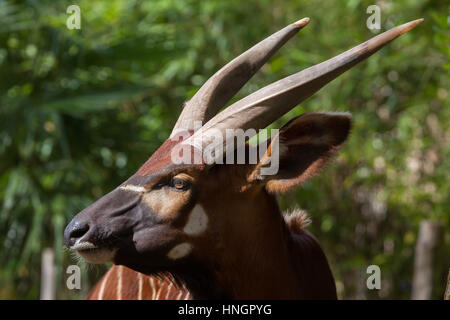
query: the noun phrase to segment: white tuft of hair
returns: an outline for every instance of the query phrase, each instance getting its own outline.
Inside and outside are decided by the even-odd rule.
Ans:
[[[286,224],[291,232],[296,233],[301,233],[306,227],[310,225],[312,221],[306,211],[298,208],[295,208],[295,209],[284,212],[283,211],[283,216]]]

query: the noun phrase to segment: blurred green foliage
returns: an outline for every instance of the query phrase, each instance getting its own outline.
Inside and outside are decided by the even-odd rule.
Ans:
[[[0,1],[0,275],[0,298],[39,299],[41,251],[45,247],[53,247],[56,253],[57,277],[57,298],[81,298],[106,268],[84,269],[83,291],[74,293],[65,288],[65,267],[75,262],[63,249],[62,236],[64,227],[76,213],[129,177],[168,136],[185,100],[189,99],[209,76],[241,52],[278,29],[305,16],[311,17],[311,23],[278,53],[238,94],[238,99],[271,82],[329,58],[373,36],[366,26],[366,8],[375,2],[381,7],[382,31],[422,16],[425,22],[333,82],[274,124],[277,128],[294,116],[310,110],[351,111],[354,116],[354,126],[351,137],[334,163],[319,176],[280,200],[283,209],[299,205],[310,212],[313,222],[311,230],[321,242],[330,261],[341,298],[410,298],[415,243],[420,220],[427,219],[440,221],[444,231],[434,268],[434,298],[441,298],[450,261],[449,145],[449,87],[449,5],[444,1],[409,0],[391,1],[230,1],[120,0],[98,1]],[[382,290],[369,291],[365,286],[366,268],[372,264],[380,265],[382,272]],[[81,30],[68,30],[66,9],[71,3],[81,6]]]

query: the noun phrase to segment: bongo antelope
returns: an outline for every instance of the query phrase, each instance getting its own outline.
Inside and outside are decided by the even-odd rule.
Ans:
[[[216,161],[211,163],[204,160],[194,163],[173,161],[173,150],[181,146],[189,148],[182,150],[192,159],[207,147],[217,133],[225,135],[226,130],[263,129],[335,78],[372,54],[394,39],[421,23],[423,18],[393,28],[333,58],[271,84],[219,111],[278,49],[309,22],[309,18],[305,18],[282,29],[251,48],[227,64],[209,79],[185,105],[171,135],[151,157],[124,183],[76,215],[65,230],[65,245],[91,263],[111,262],[115,264],[90,294],[91,299],[101,299],[336,299],[335,283],[326,258],[316,239],[304,227],[306,219],[303,212],[284,217],[278,207],[275,196],[292,189],[319,173],[348,137],[351,126],[351,115],[347,113],[316,112],[306,113],[289,121],[269,143],[256,163],[226,164]],[[264,171],[274,151],[278,150],[279,167],[276,174],[266,175]],[[234,152],[229,139],[224,139],[221,152],[214,154],[214,159],[220,159]],[[252,147],[247,144],[244,151],[249,153]],[[199,128],[195,127],[198,122],[204,124]]]

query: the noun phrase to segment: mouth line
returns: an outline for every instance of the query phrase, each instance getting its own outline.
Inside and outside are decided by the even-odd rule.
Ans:
[[[83,254],[90,254],[97,253],[103,250],[106,250],[102,248],[88,248],[86,249],[80,249],[76,250],[78,253]]]
[[[77,242],[69,249],[74,252],[75,252],[85,260],[86,262],[94,264],[100,264],[114,261],[114,257],[117,249],[101,246],[96,245],[91,242],[87,241],[83,241],[81,242]]]
[[[70,250],[74,251],[83,252],[87,252],[94,251],[100,249],[99,247],[90,242],[85,241],[83,242],[79,242],[75,243],[71,248],[70,246]]]

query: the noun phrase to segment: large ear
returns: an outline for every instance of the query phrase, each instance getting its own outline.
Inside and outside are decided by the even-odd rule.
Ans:
[[[311,112],[302,115],[293,119],[286,124],[271,141],[264,155],[254,168],[249,176],[250,180],[264,182],[267,190],[272,193],[284,192],[304,182],[319,173],[347,138],[351,128],[351,114],[347,113],[329,113]],[[279,166],[273,170],[274,165]],[[278,163],[276,158],[278,152]]]

